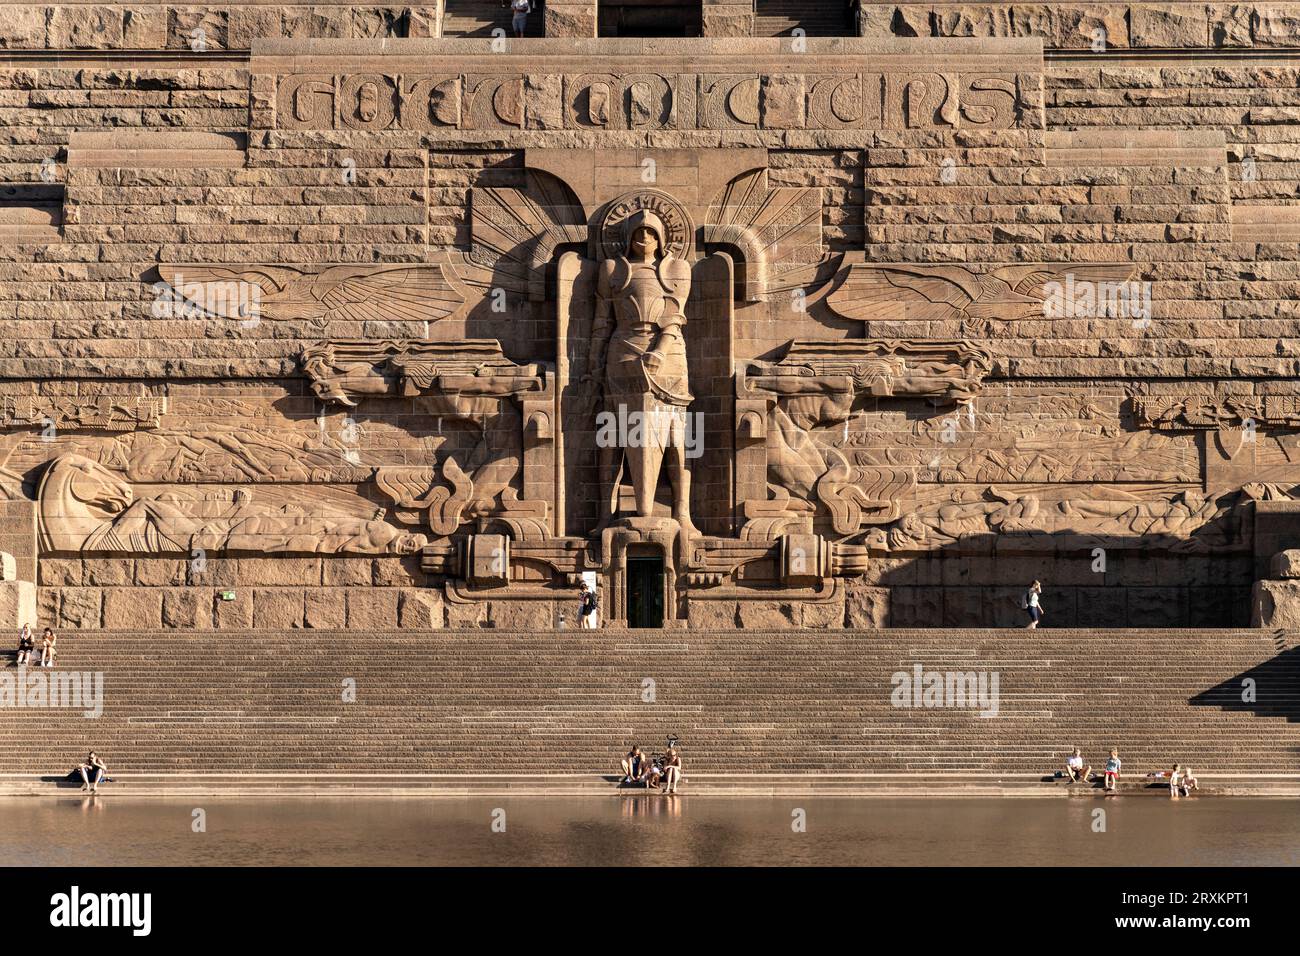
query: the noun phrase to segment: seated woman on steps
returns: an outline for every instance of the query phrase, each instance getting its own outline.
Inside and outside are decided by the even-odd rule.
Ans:
[[[43,635],[41,652],[39,666],[53,667],[55,664],[57,638],[51,628],[45,627]]]
[[[30,664],[31,655],[34,649],[34,639],[31,632],[31,628],[29,624],[24,624],[20,633],[17,651],[16,664],[19,665]]]
[[[679,752],[673,747],[669,747],[664,764],[665,785],[665,793],[672,794],[676,792],[681,775],[682,764]]]

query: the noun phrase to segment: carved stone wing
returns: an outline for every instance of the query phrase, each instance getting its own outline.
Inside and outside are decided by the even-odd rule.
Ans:
[[[312,285],[312,294],[324,309],[324,317],[330,320],[382,321],[436,321],[451,315],[465,300],[449,279],[444,264],[433,263],[377,269],[368,266],[362,271],[350,266],[327,269]],[[316,311],[310,303],[303,303],[307,308]]]
[[[313,271],[279,266],[237,267],[198,265],[159,265],[159,274],[177,298],[212,315],[244,320],[259,318],[282,320],[301,319],[328,322],[337,320],[433,322],[451,315],[464,303],[464,297],[452,280],[449,264],[441,263],[401,265],[337,265]]]
[[[963,313],[983,293],[976,277],[966,269],[955,266],[870,265],[855,263],[850,265],[847,277],[826,299],[831,308],[842,317],[861,321],[884,320],[944,320]]]
[[[587,242],[587,216],[571,190],[554,176],[539,170],[527,170],[525,187],[482,187],[471,190],[470,209],[471,246],[463,273],[466,281],[475,285],[504,289],[537,300],[544,299],[546,267],[562,245]]]
[[[1088,264],[1055,263],[1014,265],[978,275],[963,267],[947,265],[869,264],[853,263],[844,280],[828,297],[828,305],[842,317],[863,321],[881,320],[938,321],[960,318],[964,321],[963,333],[978,336],[1001,330],[995,323],[1043,317],[1047,300],[1053,295],[1053,283],[1064,289],[1088,284],[1123,283],[1131,279],[1137,268],[1130,263]]]
[[[821,189],[802,187],[771,187],[765,169],[754,169],[729,182],[715,204],[709,207],[703,227],[705,244],[736,247],[744,264],[744,296],[746,301],[758,301],[779,292],[818,285],[830,279],[842,257],[827,255],[822,236],[823,201]]]

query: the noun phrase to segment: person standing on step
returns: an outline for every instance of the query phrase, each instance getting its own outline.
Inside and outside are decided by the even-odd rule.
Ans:
[[[1121,774],[1122,762],[1119,757],[1117,750],[1111,749],[1104,773],[1104,789],[1112,792],[1116,790],[1118,780]]]
[[[1041,583],[1036,579],[1029,587],[1022,598],[1022,608],[1027,611],[1029,622],[1026,626],[1030,629],[1036,629],[1043,613],[1039,598],[1042,591]]]
[[[525,36],[528,14],[532,12],[531,0],[512,0],[510,5],[512,12],[512,25],[517,39]]]
[[[588,582],[584,579],[581,586],[581,591],[579,615],[582,629],[595,629],[595,614],[597,606],[597,600],[595,592]]]

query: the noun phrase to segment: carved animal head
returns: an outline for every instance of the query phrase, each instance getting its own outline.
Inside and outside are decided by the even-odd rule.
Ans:
[[[132,487],[117,475],[93,460],[77,455],[64,455],[51,464],[51,477],[66,469],[66,485],[67,495],[85,505],[87,509],[101,512],[106,516],[120,514],[134,501]]]

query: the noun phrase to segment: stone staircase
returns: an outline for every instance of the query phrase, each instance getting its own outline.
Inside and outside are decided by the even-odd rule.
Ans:
[[[447,0],[443,23],[443,37],[473,37],[490,38],[494,28],[501,28],[507,37],[513,37],[512,16],[507,0]],[[534,0],[533,10],[528,19],[526,37],[539,37],[543,36],[544,4]]]
[[[795,27],[803,29],[806,36],[855,36],[853,12],[848,0],[756,0],[754,36],[788,36]]]
[[[1289,637],[1259,630],[934,630],[859,631],[575,631],[517,633],[483,630],[412,632],[64,632],[57,674],[95,670],[104,673],[104,714],[88,720],[78,710],[0,709],[0,775],[62,775],[91,747],[118,773],[447,774],[607,774],[630,743],[661,750],[667,733],[679,734],[690,774],[1042,775],[1058,768],[1067,747],[1080,746],[1097,769],[1111,745],[1119,748],[1130,776],[1187,762],[1201,775],[1300,773],[1300,652]],[[998,672],[997,716],[981,717],[975,709],[893,707],[891,674],[924,670]],[[1254,680],[1255,700],[1241,700],[1244,678]],[[17,677],[10,655],[0,680]],[[354,685],[355,703],[342,700]]]

